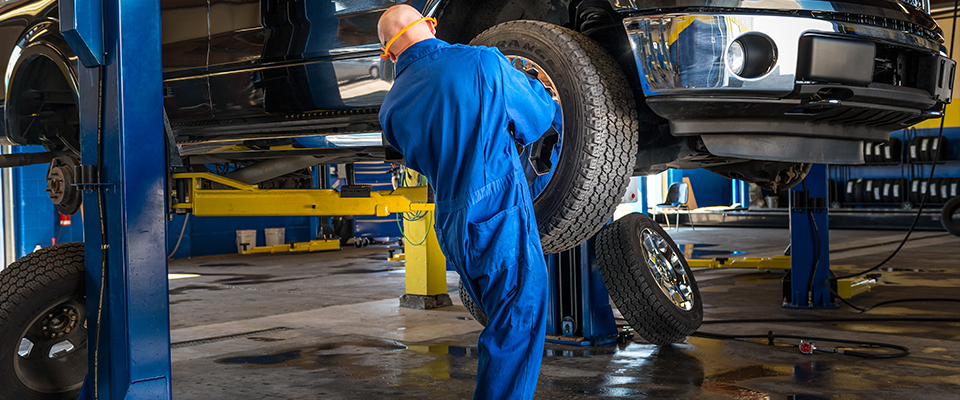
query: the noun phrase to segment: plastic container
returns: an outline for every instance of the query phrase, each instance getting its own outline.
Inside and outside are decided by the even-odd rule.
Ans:
[[[273,246],[278,245],[285,244],[285,228],[264,228],[265,246]]]
[[[236,241],[238,253],[242,254],[244,250],[249,250],[256,246],[257,230],[236,230]]]

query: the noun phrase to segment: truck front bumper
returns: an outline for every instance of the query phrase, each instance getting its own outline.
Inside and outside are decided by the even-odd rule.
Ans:
[[[885,141],[893,130],[902,129],[926,119],[939,116],[944,104],[951,100],[955,61],[946,58],[941,45],[920,35],[905,32],[893,22],[868,19],[850,22],[809,17],[760,14],[676,13],[625,18],[624,23],[634,53],[646,101],[653,111],[670,121],[673,136],[701,136],[707,149],[715,155],[784,161],[836,163],[860,163],[862,141]]]

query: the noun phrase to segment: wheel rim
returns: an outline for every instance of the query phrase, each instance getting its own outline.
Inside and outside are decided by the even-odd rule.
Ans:
[[[521,164],[531,192],[531,198],[535,200],[540,196],[549,183],[555,170],[562,151],[563,136],[561,132],[553,139],[546,135],[536,142],[526,146],[517,146]],[[515,68],[522,71],[536,70],[540,81],[548,90],[554,101],[563,107],[554,81],[539,64],[525,57],[513,55],[505,56]],[[549,158],[549,166],[543,165],[541,160],[545,158]],[[546,150],[536,151],[538,147],[546,147]],[[545,152],[549,152],[549,157],[546,156]]]
[[[59,393],[80,389],[87,372],[87,338],[85,305],[75,299],[60,300],[56,306],[49,308],[32,320],[19,337],[19,345],[14,356],[14,370],[20,382],[29,389],[42,393]]]
[[[685,311],[691,311],[694,306],[694,293],[690,279],[680,257],[663,237],[649,228],[645,228],[640,233],[642,247],[645,253],[645,263],[658,286],[664,295],[677,307]]]

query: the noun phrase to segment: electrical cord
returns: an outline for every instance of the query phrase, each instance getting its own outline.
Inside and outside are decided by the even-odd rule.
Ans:
[[[789,335],[776,335],[771,331],[764,335],[754,334],[740,334],[732,335],[698,331],[689,336],[717,339],[730,340],[767,338],[769,346],[773,344],[775,338],[796,339],[808,341],[813,340],[824,342],[854,344],[871,347],[893,349],[899,352],[878,354],[847,350],[837,348],[831,349],[818,349],[814,348],[811,350],[827,353],[833,353],[864,358],[894,358],[908,355],[911,351],[907,347],[893,344],[807,336]],[[960,322],[960,318],[928,317],[843,317],[841,318],[779,318],[712,320],[702,321],[702,325],[733,324],[764,323],[841,322],[951,322],[955,323]],[[628,322],[623,318],[616,318],[616,320]],[[796,348],[800,345],[791,345]],[[897,301],[885,302],[892,303]]]
[[[173,250],[169,253],[168,258],[168,259],[172,258],[175,253],[176,253],[178,249],[184,234],[189,218],[191,214],[189,212],[185,217],[183,225],[175,246]]]
[[[428,211],[417,211],[419,212],[410,213],[413,217],[407,217],[406,213],[397,213],[396,219],[398,227],[405,244],[409,244],[413,246],[419,246],[426,242],[426,241],[429,236],[429,231],[433,224],[433,214]],[[425,217],[429,217],[426,231],[423,238],[416,242],[407,237],[401,221],[413,222],[421,220]],[[399,181],[399,187],[408,187],[407,182],[411,176],[405,167],[402,170],[403,177]],[[423,186],[428,184],[426,177],[421,174],[416,178],[417,186]]]
[[[915,229],[924,208],[928,195],[928,191],[924,191],[921,196],[921,200],[916,215],[907,232],[896,249],[884,260],[875,266],[863,271],[852,274],[830,278],[830,280],[837,280],[850,278],[860,276],[876,270],[880,268],[896,256],[905,244]],[[954,13],[952,19],[952,30],[950,42],[951,46],[948,57],[953,59],[953,50],[956,46],[956,29],[958,13],[958,8],[960,8],[960,0],[954,0]],[[934,153],[929,179],[933,178],[940,152],[943,146],[938,145]],[[937,140],[937,144],[942,143],[946,112],[944,107],[944,112],[941,118]]]
[[[103,152],[104,120],[103,116],[104,94],[106,82],[106,67],[101,64],[98,68],[99,76],[98,91],[96,150],[96,171],[97,183],[95,187],[97,199],[101,237],[101,261],[100,282],[96,320],[93,369],[94,385],[94,400],[99,400],[99,361],[102,319],[106,282],[109,244],[108,243],[105,207],[105,198],[102,186],[104,182],[102,170],[103,164]]]
[[[807,209],[806,213],[815,234],[815,255],[812,270],[808,280],[808,291],[807,289],[808,304],[812,306],[814,303],[814,290],[815,286],[814,282],[817,270],[819,265],[822,248],[821,247],[821,239],[819,229],[812,211],[813,210]],[[801,180],[803,191],[809,194],[805,180]]]
[[[924,208],[930,190],[924,190],[921,195],[921,199],[917,213],[907,232],[897,247],[888,257],[878,264],[868,269],[852,274],[834,277],[827,280],[824,285],[836,298],[846,305],[862,313],[874,308],[890,304],[909,302],[960,302],[960,299],[931,298],[900,299],[881,302],[867,307],[859,307],[843,298],[830,286],[830,281],[838,281],[842,279],[847,279],[867,274],[880,268],[895,257],[903,247],[915,229]],[[952,20],[951,47],[948,58],[953,58],[953,50],[955,46],[957,17],[960,6],[960,0],[955,0],[954,13]],[[942,145],[938,145],[934,153],[928,180],[933,179]],[[944,108],[944,115],[941,116],[939,130],[936,140],[938,144],[942,143],[946,112]]]
[[[839,347],[831,349],[819,349],[810,344],[809,352],[815,352],[832,353],[856,357],[876,359],[896,358],[909,355],[910,351],[908,347],[893,344],[819,337],[791,335],[775,335],[773,331],[769,331],[765,334],[739,335],[730,335],[697,331],[690,336],[717,339],[726,339],[731,340],[764,338],[768,340],[768,345],[773,345],[776,338],[789,339],[798,339],[802,341],[814,341],[850,344],[857,345],[860,347],[867,347],[891,349],[898,351],[891,353],[873,353],[851,350],[847,350]],[[803,352],[803,342],[792,347],[800,347]]]

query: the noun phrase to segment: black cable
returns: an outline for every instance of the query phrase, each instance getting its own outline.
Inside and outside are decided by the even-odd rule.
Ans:
[[[776,338],[807,340],[835,343],[853,344],[862,347],[869,347],[893,349],[900,351],[893,353],[883,353],[877,354],[836,348],[828,350],[822,349],[814,349],[814,351],[825,352],[864,358],[872,358],[876,359],[887,358],[896,358],[905,356],[910,354],[909,348],[899,345],[875,342],[871,342],[819,337],[788,335],[775,335],[772,330],[765,334],[741,335],[730,335],[697,331],[690,336],[717,339],[727,339],[729,340],[767,338],[769,345],[773,345]],[[799,345],[793,345],[795,348]]]
[[[903,247],[913,232],[918,222],[921,215],[927,199],[929,190],[922,193],[917,213],[908,231],[898,246],[885,260],[873,267],[857,273],[832,278],[829,280],[837,280],[850,278],[862,275],[877,270],[891,260]],[[955,0],[954,5],[954,12],[952,20],[952,29],[950,42],[951,46],[948,57],[953,60],[953,50],[956,46],[956,29],[958,13],[958,8],[960,8],[960,0]],[[938,145],[934,153],[929,179],[933,179],[934,173],[942,146]],[[937,137],[938,144],[942,143],[944,126],[946,113],[946,108],[944,108],[944,112],[942,116]]]
[[[931,298],[909,298],[907,299],[899,299],[880,302],[863,308],[861,312],[865,312],[871,309],[882,306],[890,304],[909,302],[960,302],[960,299]]]
[[[98,68],[99,72],[96,150],[96,167],[97,183],[95,187],[97,198],[101,236],[101,260],[100,283],[96,320],[93,371],[94,389],[94,400],[99,400],[99,356],[101,328],[106,282],[108,255],[108,245],[105,206],[105,198],[103,188],[104,181],[102,172],[103,162],[103,135],[104,127],[103,112],[104,94],[106,82],[106,67],[101,64]]]
[[[814,302],[814,282],[817,270],[819,265],[822,248],[821,247],[821,239],[819,229],[812,211],[808,207],[806,214],[815,234],[815,255],[812,270],[809,277],[807,295],[808,305],[813,306]],[[809,197],[805,180],[801,181],[803,191],[805,192],[807,197]]]
[[[714,324],[730,324],[753,323],[784,323],[807,322],[960,322],[960,318],[954,317],[842,317],[838,318],[778,318],[754,319],[707,320],[701,322],[703,325]]]

